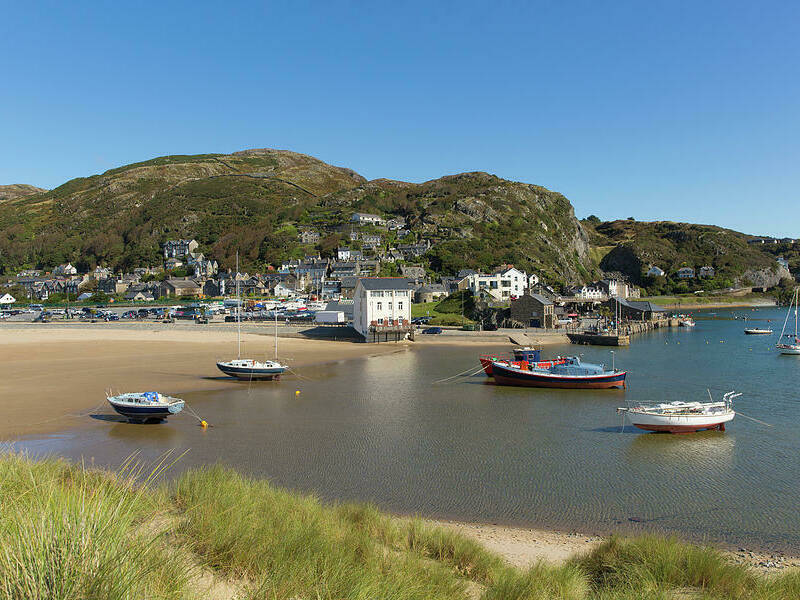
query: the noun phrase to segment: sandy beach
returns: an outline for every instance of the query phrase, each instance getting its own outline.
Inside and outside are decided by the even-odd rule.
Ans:
[[[587,553],[605,541],[605,537],[577,532],[566,532],[505,526],[492,524],[480,524],[435,520],[429,520],[431,524],[454,530],[479,542],[488,549],[503,557],[509,564],[521,568],[528,568],[540,561],[561,564],[577,554]],[[783,553],[760,550],[756,551],[744,548],[722,550],[735,562],[746,565],[764,573],[779,572],[785,569],[800,567],[800,557],[787,556]]]
[[[101,324],[70,327],[58,325],[20,324],[14,327],[0,326],[0,347],[3,359],[0,364],[0,440],[7,440],[29,434],[54,432],[74,425],[80,418],[71,416],[104,404],[106,390],[136,391],[155,390],[171,394],[236,387],[239,383],[222,375],[215,367],[216,360],[229,359],[236,356],[236,331],[217,329],[192,330],[187,327],[151,324],[134,327],[118,327]],[[323,363],[407,350],[404,344],[364,344],[283,337],[280,341],[280,356],[293,370]],[[271,358],[273,350],[271,337],[252,333],[242,333],[243,352],[257,358]]]

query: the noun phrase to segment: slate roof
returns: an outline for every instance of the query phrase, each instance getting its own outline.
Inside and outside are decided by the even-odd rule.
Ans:
[[[553,303],[551,300],[540,294],[530,294],[531,298],[532,297],[544,305],[552,305]]]
[[[630,308],[644,312],[665,312],[667,310],[649,301],[633,301],[619,298],[615,299],[622,305]]]
[[[359,281],[364,289],[369,290],[405,290],[409,289],[409,281],[405,278],[361,278]]]

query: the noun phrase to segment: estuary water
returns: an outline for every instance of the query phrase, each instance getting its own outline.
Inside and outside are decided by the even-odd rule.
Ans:
[[[458,520],[605,533],[612,531],[660,531],[695,539],[800,552],[800,393],[800,357],[780,356],[773,350],[786,312],[776,309],[696,311],[696,329],[671,329],[635,336],[631,347],[614,349],[616,365],[629,371],[627,390],[544,390],[495,386],[482,374],[438,384],[433,382],[478,365],[477,353],[501,348],[423,346],[387,355],[305,369],[279,382],[243,383],[238,390],[184,395],[190,406],[213,426],[204,431],[185,413],[158,425],[135,425],[94,417],[86,426],[57,435],[23,440],[14,446],[37,455],[55,454],[114,467],[133,452],[148,461],[168,451],[185,452],[171,472],[197,465],[220,462],[285,487],[315,493],[324,499],[370,501],[389,511]],[[730,389],[744,393],[734,407],[742,413],[723,431],[687,435],[649,434],[622,423],[615,409],[628,403],[707,399],[707,388],[717,398]],[[585,361],[612,364],[608,347],[545,346],[542,357],[580,353]],[[773,326],[773,336],[744,336],[745,316],[751,326]],[[213,364],[198,369],[210,376]]]

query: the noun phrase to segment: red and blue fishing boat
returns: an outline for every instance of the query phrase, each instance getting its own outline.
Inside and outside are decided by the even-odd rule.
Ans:
[[[525,364],[514,364],[510,361],[497,360],[492,363],[491,372],[496,384],[503,385],[529,387],[580,389],[597,389],[624,388],[627,373],[616,369],[608,370],[602,365],[581,362],[579,357],[564,357],[551,362],[547,367],[542,361]]]
[[[540,350],[528,347],[522,348],[515,348],[511,357],[504,357],[494,354],[485,354],[479,356],[479,360],[487,376],[493,377],[493,364],[497,363],[525,368],[535,367],[548,369],[556,365],[565,363],[567,359],[559,357],[555,359],[542,361]]]

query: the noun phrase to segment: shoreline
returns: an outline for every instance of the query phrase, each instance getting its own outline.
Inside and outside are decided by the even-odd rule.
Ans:
[[[662,308],[671,310],[692,309],[698,309],[745,308],[773,308],[778,306],[777,302],[771,302],[764,300],[743,301],[739,302],[695,303],[682,303],[678,304],[674,303],[662,304],[652,300],[648,300]]]
[[[426,523],[455,531],[480,543],[489,550],[501,556],[511,565],[523,569],[529,568],[542,560],[550,563],[561,564],[578,554],[586,554],[609,539],[611,535],[583,532],[576,530],[569,531],[536,527],[513,526],[421,517]],[[786,569],[800,567],[800,554],[791,554],[757,545],[753,549],[719,542],[704,542],[675,536],[689,544],[707,545],[717,549],[733,561],[764,573],[778,573]],[[633,537],[646,534],[620,531],[614,534],[624,537]],[[655,532],[656,535],[669,535]]]

